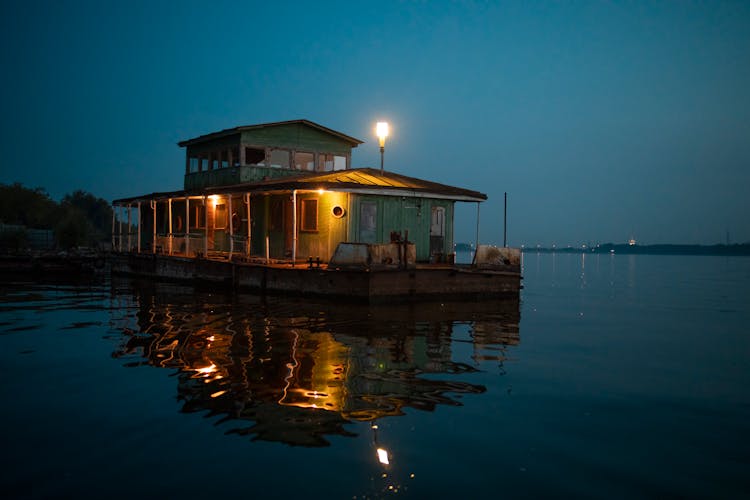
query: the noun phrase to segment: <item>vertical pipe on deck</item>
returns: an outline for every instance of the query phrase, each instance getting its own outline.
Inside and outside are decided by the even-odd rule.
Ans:
[[[189,196],[185,196],[186,212],[186,218],[185,241],[185,248],[186,256],[190,257],[190,219],[189,200]]]
[[[152,235],[152,253],[156,253],[157,242],[156,237],[157,239],[157,232],[156,225],[157,221],[156,212],[157,204],[156,200],[150,200],[150,204],[152,211],[153,220]]]
[[[231,192],[228,196],[228,205],[229,225],[229,257],[231,261],[233,250],[233,222],[232,199],[232,195]]]
[[[251,251],[251,212],[250,197],[250,193],[246,193],[245,198],[247,214],[247,235],[246,250],[246,254],[249,258]]]
[[[127,244],[127,249],[129,253],[132,249],[131,237],[132,235],[132,226],[131,217],[132,207],[130,203],[127,206],[128,213],[127,214],[128,233]]]
[[[292,266],[296,262],[297,244],[297,190],[293,190],[292,193],[293,230],[292,253]]]
[[[168,234],[169,232],[168,241],[168,252],[171,256],[173,252],[173,237],[172,230],[173,232],[172,215],[172,198],[168,198]]]
[[[477,209],[476,230],[476,239],[475,246],[474,259],[472,260],[476,260],[476,256],[478,251],[479,243],[480,220],[480,202],[477,202]]]
[[[204,257],[207,257],[208,253],[208,242],[207,238],[208,232],[208,208],[206,202],[207,198],[204,194],[203,198],[204,214],[204,239],[203,245],[204,251]]]
[[[137,204],[138,223],[137,244],[137,253],[141,253],[141,236],[142,222],[141,215],[142,217],[141,210],[141,204],[140,200]]]

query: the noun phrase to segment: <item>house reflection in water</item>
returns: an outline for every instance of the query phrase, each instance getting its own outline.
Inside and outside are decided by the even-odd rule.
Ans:
[[[128,367],[143,364],[178,369],[178,391],[184,412],[207,411],[232,427],[231,433],[302,446],[328,446],[325,435],[351,435],[344,424],[402,414],[405,407],[431,411],[438,405],[460,405],[454,395],[465,393],[483,393],[485,387],[459,380],[461,373],[477,371],[478,365],[453,361],[452,349],[456,342],[472,342],[475,362],[495,361],[502,364],[507,346],[519,344],[519,301],[377,306],[357,304],[341,305],[244,296],[218,296],[169,285],[133,284],[127,281],[116,284],[113,301],[135,302],[136,316],[112,318],[126,332],[115,356],[127,359]],[[469,339],[456,338],[453,328],[459,323],[468,325]],[[422,374],[445,374],[444,379],[422,378]]]

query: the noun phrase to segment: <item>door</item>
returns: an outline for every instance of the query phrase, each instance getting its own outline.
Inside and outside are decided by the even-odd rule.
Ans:
[[[359,242],[364,243],[375,243],[377,240],[377,203],[372,201],[362,201],[360,205]]]
[[[445,222],[445,207],[432,207],[431,214],[430,237],[430,255],[442,254],[444,250]]]

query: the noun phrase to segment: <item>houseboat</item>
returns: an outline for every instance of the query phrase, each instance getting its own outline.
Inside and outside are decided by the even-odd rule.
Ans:
[[[454,260],[454,208],[456,202],[476,203],[479,215],[479,204],[488,198],[483,193],[423,180],[380,169],[351,167],[351,151],[364,142],[305,119],[229,128],[178,143],[185,149],[184,188],[178,191],[153,193],[113,201],[112,272],[175,280],[220,284],[259,292],[341,296],[371,301],[449,296],[456,298],[492,297],[517,294],[521,288],[520,253],[517,249],[477,246],[473,264],[457,264]]]

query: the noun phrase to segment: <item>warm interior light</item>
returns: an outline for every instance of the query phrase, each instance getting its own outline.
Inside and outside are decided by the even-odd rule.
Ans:
[[[325,192],[323,189],[318,189],[318,194],[321,195]]]
[[[219,199],[219,196],[217,195],[211,195],[210,194],[209,199],[214,207],[217,203]]]
[[[377,122],[376,127],[376,134],[380,141],[380,147],[384,147],[385,141],[389,134],[389,126],[387,122]]]
[[[378,448],[377,451],[378,459],[380,463],[385,465],[389,465],[389,462],[388,453],[385,449],[381,448]]]

